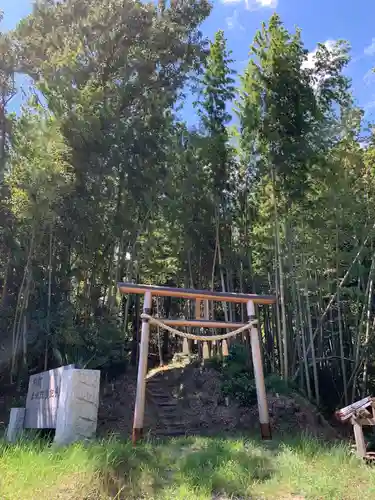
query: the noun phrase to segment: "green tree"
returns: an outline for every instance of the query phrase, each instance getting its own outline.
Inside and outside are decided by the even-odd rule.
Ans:
[[[211,287],[214,286],[215,279],[216,259],[220,273],[220,282],[223,292],[229,288],[229,259],[226,263],[225,251],[230,248],[231,234],[231,199],[235,167],[232,150],[230,146],[227,126],[231,119],[231,114],[227,111],[235,95],[235,91],[232,65],[231,52],[227,48],[227,44],[223,31],[218,31],[211,45],[200,82],[201,92],[201,99],[197,104],[204,139],[202,145],[203,161],[209,170],[210,176],[210,192],[206,194],[211,197],[214,209],[213,220],[216,234],[215,239],[215,248],[213,258]],[[226,305],[223,312],[228,320],[228,313]],[[226,276],[223,268],[226,267]]]
[[[347,102],[347,80],[340,74],[349,58],[341,44],[342,56],[334,58],[334,64],[329,68],[330,53],[323,45],[318,48],[315,67],[309,68],[307,64],[307,52],[303,45],[300,29],[292,34],[284,27],[279,16],[274,14],[267,25],[263,23],[262,28],[256,35],[251,50],[252,58],[243,76],[238,106],[241,129],[241,145],[253,178],[258,179],[257,188],[262,190],[262,199],[259,213],[268,221],[273,218],[275,278],[275,287],[280,298],[282,335],[283,351],[282,371],[285,377],[289,377],[292,354],[289,347],[292,343],[286,312],[287,293],[285,279],[285,253],[282,248],[281,221],[284,236],[288,242],[292,239],[292,224],[288,215],[294,202],[304,199],[308,192],[311,176],[317,173],[320,159],[327,153],[330,145],[322,137],[332,137],[334,108]],[[317,376],[315,371],[315,387],[319,399]],[[271,205],[267,200],[267,193],[271,194]],[[269,254],[266,259],[272,262]]]
[[[223,31],[217,31],[214,40],[211,44],[208,56],[204,66],[203,75],[200,80],[201,92],[201,100],[196,103],[201,121],[203,131],[207,138],[207,159],[211,172],[214,192],[216,199],[221,200],[223,195],[228,189],[228,184],[231,173],[228,168],[230,164],[230,150],[228,146],[228,135],[227,126],[231,119],[231,115],[228,111],[228,107],[235,96],[234,77],[234,70],[230,68],[232,63],[231,52],[227,49]]]

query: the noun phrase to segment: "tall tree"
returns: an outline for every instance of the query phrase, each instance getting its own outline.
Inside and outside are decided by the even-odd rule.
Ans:
[[[290,375],[290,362],[293,356],[290,351],[291,333],[288,329],[286,310],[286,288],[281,235],[280,216],[285,215],[283,231],[289,240],[292,236],[288,214],[294,201],[303,199],[309,188],[309,179],[324,151],[322,145],[323,132],[327,133],[328,119],[332,119],[332,110],[336,104],[341,104],[346,98],[347,80],[340,74],[347,60],[346,52],[342,57],[335,59],[335,63],[330,70],[327,63],[328,53],[322,45],[318,50],[316,67],[309,68],[307,64],[307,52],[303,45],[300,29],[292,34],[284,27],[279,16],[274,14],[267,25],[263,23],[262,28],[256,35],[250,52],[253,56],[242,78],[242,86],[238,105],[242,136],[242,144],[255,177],[266,190],[269,182],[273,202],[269,209],[273,210],[274,228],[275,269],[281,308],[283,348],[283,373],[286,378]],[[315,384],[317,392],[317,374],[315,370]],[[320,85],[318,90],[316,85],[317,81]],[[322,76],[323,68],[326,73]]]
[[[203,149],[204,159],[210,172],[211,182],[211,194],[215,211],[214,216],[214,222],[216,235],[212,269],[212,282],[210,286],[214,286],[215,269],[217,259],[222,291],[229,289],[230,274],[231,272],[225,258],[224,252],[230,248],[231,238],[230,204],[231,190],[230,182],[233,181],[233,171],[234,167],[233,154],[229,144],[227,125],[231,119],[228,107],[234,98],[235,92],[232,64],[231,53],[227,48],[227,44],[223,31],[218,31],[210,46],[210,50],[205,64],[201,81],[202,98],[197,105],[206,144]],[[225,318],[228,319],[228,312],[225,304],[224,310]],[[226,276],[223,270],[226,266]]]

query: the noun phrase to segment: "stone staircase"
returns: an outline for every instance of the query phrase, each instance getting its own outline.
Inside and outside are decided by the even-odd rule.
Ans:
[[[156,417],[155,421],[152,426],[152,435],[159,437],[165,437],[184,436],[186,433],[186,425],[183,418],[183,411],[181,407],[181,401],[179,401],[178,392],[176,385],[176,379],[174,375],[166,370],[160,370],[150,374],[147,379],[146,388],[146,394],[147,404],[151,405],[153,412]]]

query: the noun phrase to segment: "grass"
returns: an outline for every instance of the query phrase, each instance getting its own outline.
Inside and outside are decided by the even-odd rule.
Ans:
[[[172,440],[161,442],[147,442],[134,449],[129,442],[121,442],[114,439],[92,443],[88,445],[80,444],[56,450],[42,441],[24,441],[12,446],[0,442],[0,500],[57,499],[67,500],[148,499],[192,500],[249,498],[256,499],[356,499],[364,495],[375,495],[375,468],[366,465],[351,455],[345,446],[328,447],[310,439],[300,439],[282,443],[275,441],[267,444],[248,438],[235,439],[201,438],[197,437]]]

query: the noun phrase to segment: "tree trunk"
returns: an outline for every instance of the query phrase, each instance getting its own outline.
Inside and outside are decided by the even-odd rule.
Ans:
[[[367,304],[366,321],[366,326],[364,346],[364,362],[363,377],[362,396],[364,397],[367,392],[368,372],[368,347],[370,336],[370,322],[372,309],[373,291],[373,277],[375,266],[375,255],[373,254],[372,258],[370,271],[369,278],[370,282],[368,298]]]
[[[45,346],[44,365],[44,371],[47,371],[48,361],[49,339],[51,332],[50,324],[51,322],[51,300],[52,278],[52,259],[53,237],[53,228],[52,223],[50,229],[49,248],[49,252],[48,275],[48,286],[47,309],[47,322]]]

